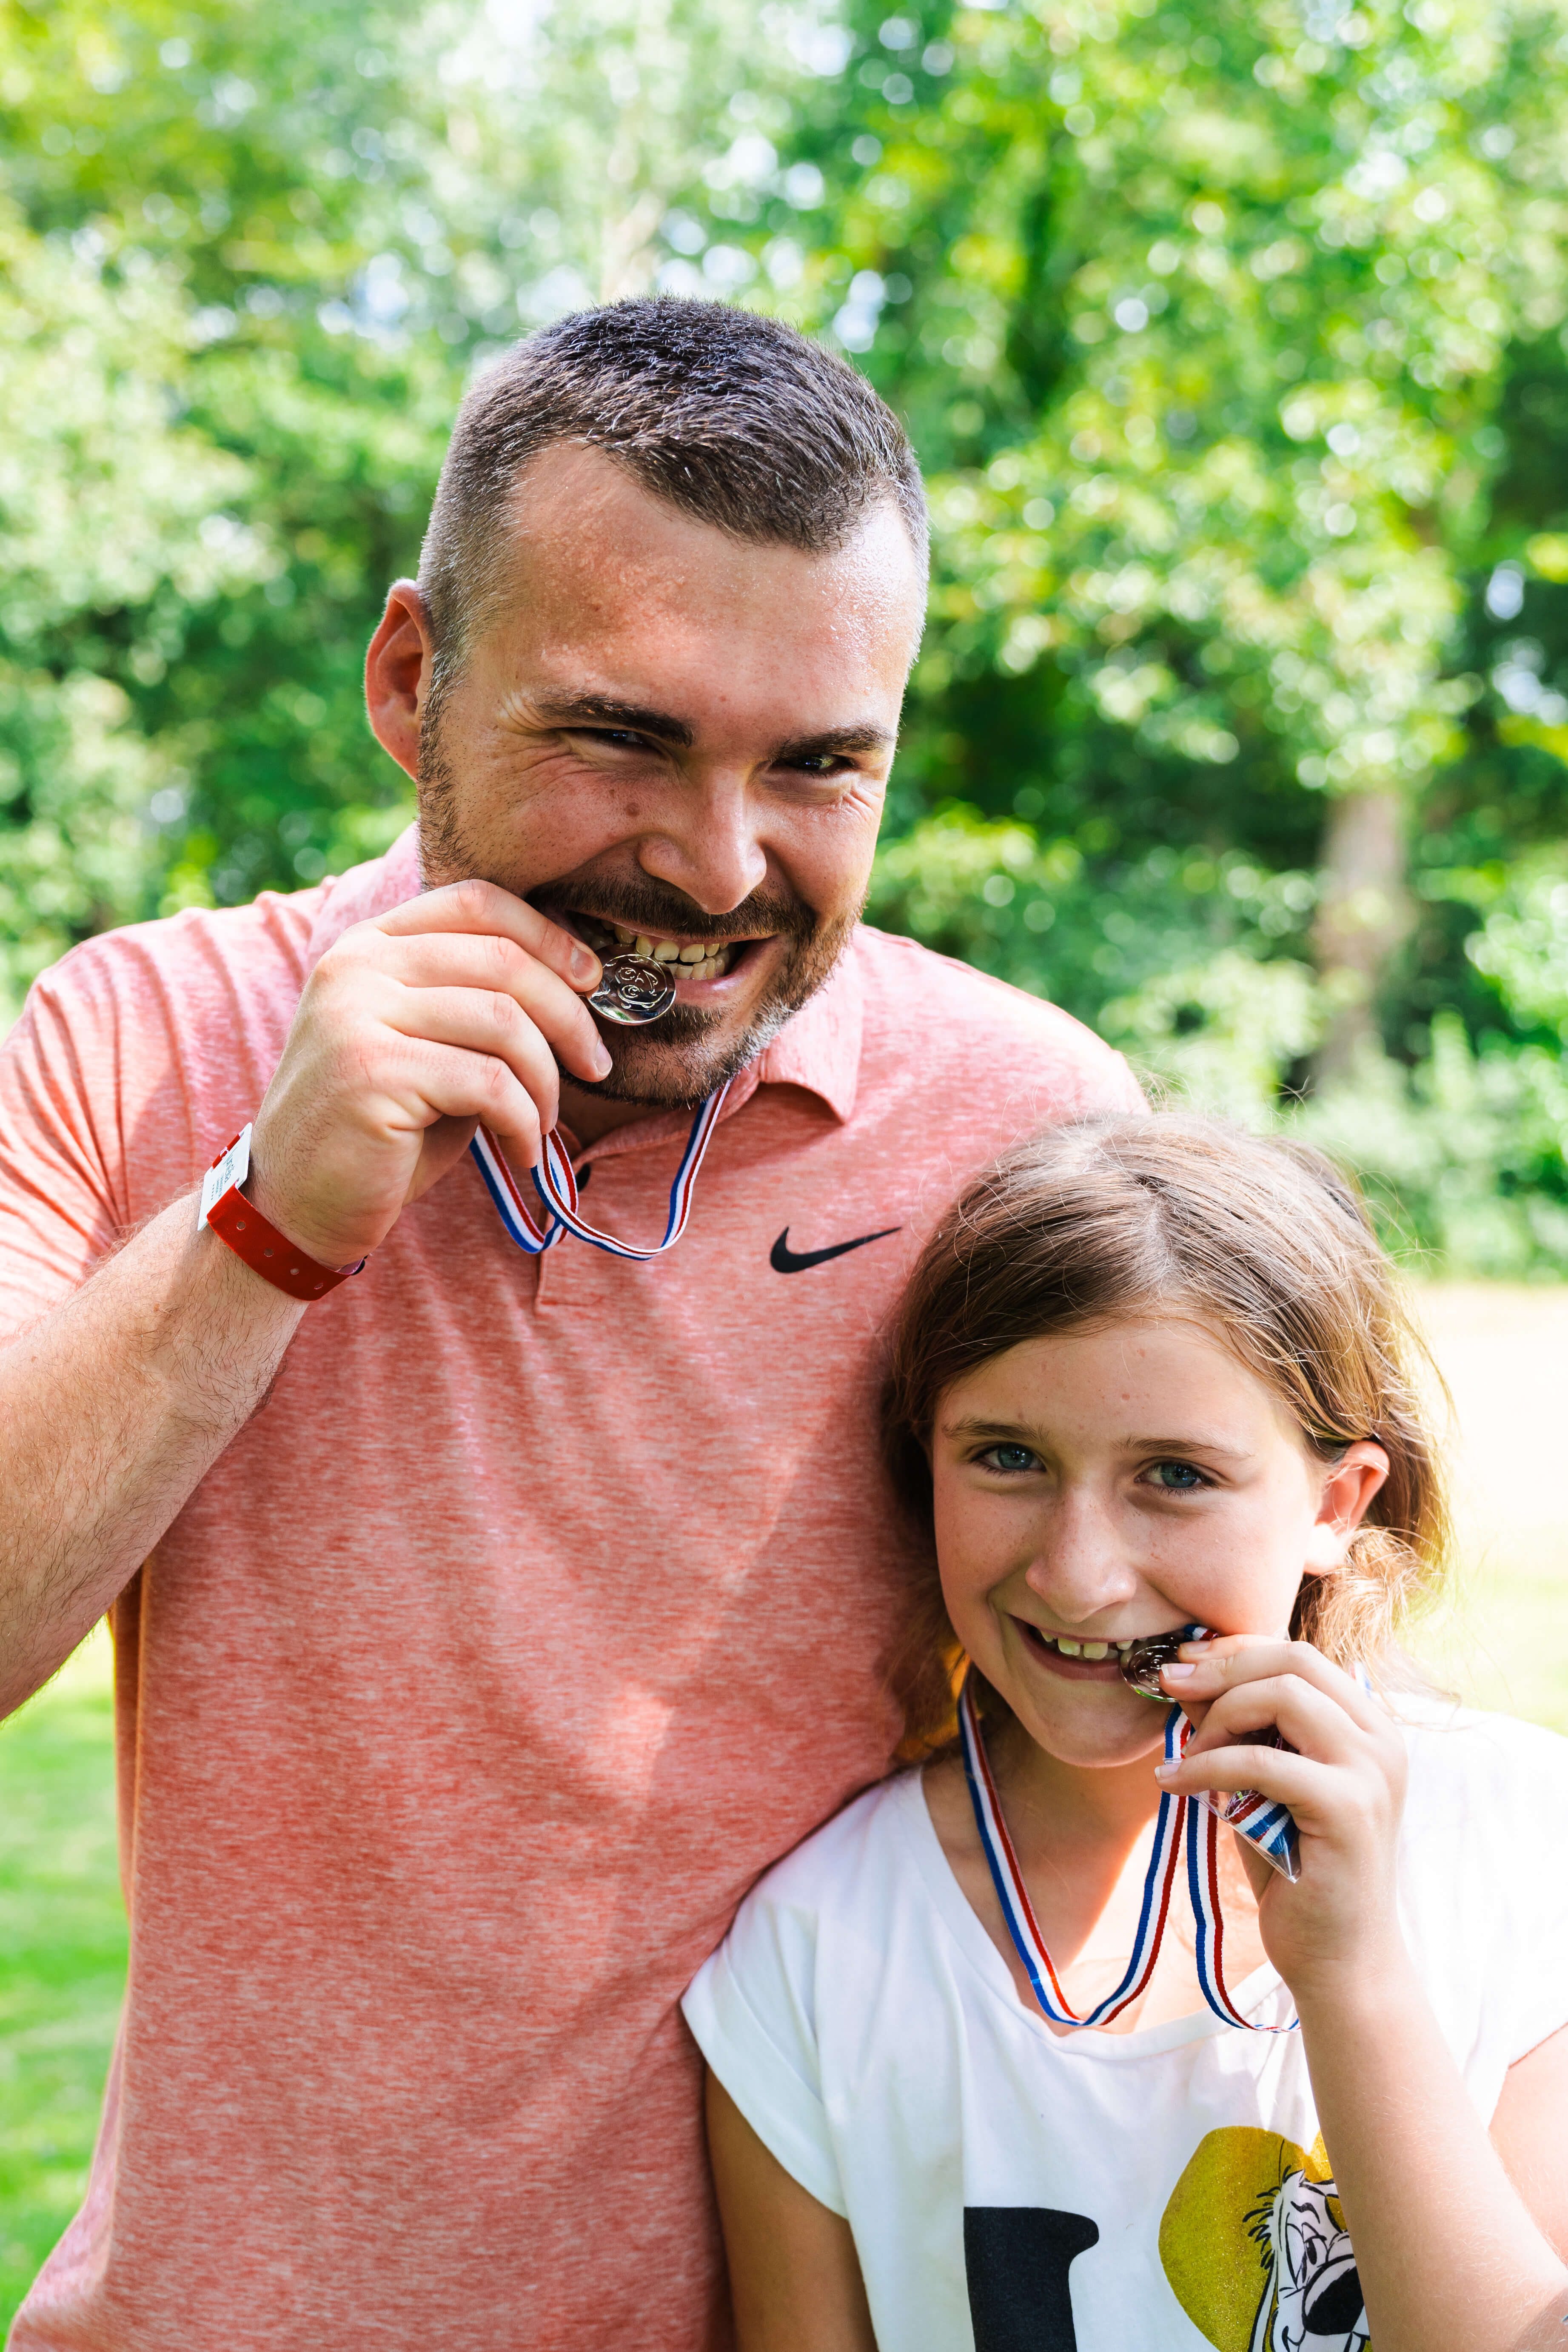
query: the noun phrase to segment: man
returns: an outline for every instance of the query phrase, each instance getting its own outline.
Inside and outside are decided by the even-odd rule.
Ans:
[[[335,883],[95,940],[42,980],[0,1066],[0,1318],[20,1335],[0,1359],[0,1705],[17,1705],[112,1605],[131,1986],[89,2198],[16,2322],[15,2347],[244,2352],[276,2347],[615,2347],[692,2352],[726,2334],[703,2166],[695,2059],[674,2003],[754,1874],[888,1765],[896,1727],[881,1666],[900,1611],[900,1544],[874,1451],[879,1325],[931,1222],[967,1171],[1039,1118],[1134,1100],[1124,1066],[1062,1013],[857,923],[923,602],[924,501],[902,432],[859,377],[776,323],[723,307],[655,299],[561,321],[480,379],[459,416],[416,584],[395,585],[366,665],[372,727],[420,787],[418,834]],[[559,1120],[593,1226],[644,1250],[660,1242],[694,1108],[729,1082],[683,1239],[644,1262],[566,1236],[541,1255],[514,1249],[466,1147],[482,1118],[522,1180]],[[644,1030],[595,1020],[584,999],[626,942],[674,974],[674,1008]],[[254,1118],[250,1174],[211,1231],[195,1195],[207,1163]],[[306,1286],[365,1256],[363,1276],[305,1307],[259,1254],[265,1237]]]

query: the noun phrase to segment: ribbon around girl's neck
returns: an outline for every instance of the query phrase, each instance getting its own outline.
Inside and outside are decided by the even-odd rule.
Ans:
[[[1285,2027],[1256,2024],[1237,2009],[1226,1983],[1217,1859],[1218,1816],[1199,1801],[1168,1790],[1162,1792],[1131,1957],[1120,1984],[1089,2011],[1079,2015],[1068,2003],[1040,1930],[1005,1823],[982,1735],[971,1665],[960,1695],[959,1716],[966,1777],[979,1835],[1007,1928],[1040,2009],[1054,2023],[1069,2028],[1094,2028],[1110,2022],[1138,2000],[1151,1981],[1163,1943],[1184,1843],[1188,1889],[1196,1927],[1195,1958],[1200,1988],[1210,2009],[1229,2025],[1268,2032],[1296,2030],[1294,2016]],[[1169,1762],[1179,1760],[1191,1732],[1180,1707],[1173,1706],[1165,1723],[1164,1755]]]
[[[577,1181],[558,1129],[544,1138],[542,1166],[530,1171],[547,1214],[542,1224],[508,1165],[492,1133],[481,1125],[469,1148],[510,1240],[529,1255],[539,1255],[556,1244],[567,1233],[614,1255],[643,1263],[662,1255],[679,1240],[689,1219],[696,1178],[732,1081],[725,1081],[697,1110],[670,1192],[668,1215],[663,1241],[649,1248],[625,1243],[588,1223],[580,1216]]]

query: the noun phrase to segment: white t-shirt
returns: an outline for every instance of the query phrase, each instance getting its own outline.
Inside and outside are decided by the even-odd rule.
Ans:
[[[1359,2352],[1367,2341],[1352,2253],[1324,2157],[1300,2035],[1246,2032],[1204,2012],[1128,2034],[1056,2034],[1021,2005],[1005,1964],[949,1870],[914,1772],[872,1789],[764,1876],[686,1996],[685,2015],[710,2066],[755,2131],[793,2177],[852,2227],[880,2352]],[[1500,1717],[1425,1708],[1407,1726],[1411,1778],[1399,1851],[1400,1907],[1408,1945],[1478,2112],[1489,2120],[1509,2065],[1568,2021],[1568,1739]],[[1247,2017],[1280,2022],[1292,2013],[1281,1979],[1265,1965],[1236,1990]]]

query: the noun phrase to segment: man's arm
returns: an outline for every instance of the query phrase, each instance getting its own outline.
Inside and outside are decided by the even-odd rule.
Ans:
[[[20,1705],[52,1675],[115,1599],[232,1436],[257,1409],[305,1308],[268,1285],[211,1234],[197,1235],[195,1194],[168,1210],[102,1265],[78,1292],[0,1353],[0,1717]]]
[[[405,1208],[456,1164],[482,1118],[520,1168],[534,1164],[557,1112],[558,1066],[592,1083],[610,1062],[580,992],[597,984],[600,966],[585,947],[522,902],[485,883],[464,883],[434,892],[345,933],[312,973],[254,1128],[251,1200],[298,1246],[333,1267],[372,1254]],[[121,1590],[231,1438],[256,1410],[304,1312],[197,1224],[195,1194],[163,1213],[100,1266],[81,1288],[0,1352],[0,1716],[15,1708],[55,1672]]]

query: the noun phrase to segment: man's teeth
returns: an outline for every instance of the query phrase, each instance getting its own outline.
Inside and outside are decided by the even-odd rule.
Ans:
[[[610,927],[620,948],[663,963],[679,963],[682,977],[708,981],[722,976],[729,970],[734,948],[729,943],[705,945],[700,942],[689,942],[683,946],[670,939],[657,940],[617,924]]]

